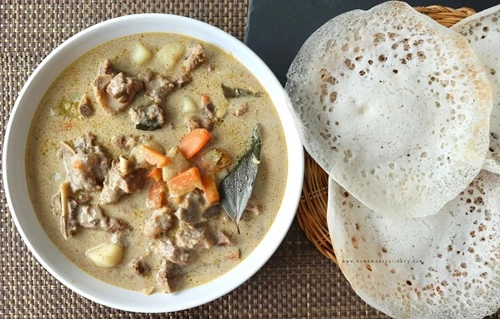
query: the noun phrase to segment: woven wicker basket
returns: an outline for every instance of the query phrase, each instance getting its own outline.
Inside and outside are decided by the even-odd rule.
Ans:
[[[317,248],[323,255],[337,263],[327,225],[326,217],[328,198],[328,175],[306,152],[305,161],[305,177],[302,196],[297,214],[299,223],[308,238]],[[475,10],[466,7],[457,9],[436,5],[424,7],[414,7],[419,13],[425,14],[446,27],[450,27],[465,18],[475,13]]]

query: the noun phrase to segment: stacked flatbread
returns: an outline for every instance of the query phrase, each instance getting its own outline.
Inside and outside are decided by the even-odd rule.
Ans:
[[[451,28],[465,37],[472,47],[483,65],[490,83],[493,94],[493,107],[490,119],[490,144],[486,159],[483,168],[495,173],[500,174],[500,35],[500,6],[495,6],[461,21]]]
[[[317,30],[305,43],[290,67],[286,88],[291,100],[291,107],[305,147],[311,155],[330,176],[328,222],[335,253],[342,271],[356,292],[369,304],[393,317],[402,318],[481,318],[498,310],[500,306],[500,166],[500,5],[466,19],[451,30],[444,27],[401,2],[386,2],[367,11],[352,11],[334,18]]]

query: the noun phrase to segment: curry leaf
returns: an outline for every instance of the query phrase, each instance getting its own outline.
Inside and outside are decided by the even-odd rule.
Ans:
[[[152,131],[157,130],[162,128],[162,125],[155,120],[154,120],[150,118],[142,118],[140,122],[136,124],[136,129],[146,131]]]
[[[254,129],[252,135],[252,140],[250,148],[246,151],[237,164],[227,176],[222,181],[220,185],[221,203],[226,212],[236,225],[239,234],[239,222],[246,207],[252,191],[257,173],[260,161],[261,141],[259,133],[259,124]]]
[[[236,98],[250,96],[260,97],[263,94],[260,92],[256,92],[248,89],[242,88],[232,88],[227,86],[223,84],[221,84],[223,95],[228,99],[232,98]]]

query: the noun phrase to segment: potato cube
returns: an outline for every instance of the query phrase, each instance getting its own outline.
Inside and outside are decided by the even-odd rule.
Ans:
[[[152,55],[151,51],[147,49],[144,45],[138,42],[136,42],[132,51],[132,61],[134,64],[141,65],[147,62],[152,56]]]
[[[104,243],[88,250],[84,255],[96,266],[102,268],[108,268],[113,267],[121,261],[123,257],[124,253],[123,248],[117,244],[111,243]]]
[[[159,50],[156,56],[159,60],[166,68],[168,70],[172,68],[178,61],[181,58],[185,51],[185,47],[183,44],[175,42],[168,42]]]

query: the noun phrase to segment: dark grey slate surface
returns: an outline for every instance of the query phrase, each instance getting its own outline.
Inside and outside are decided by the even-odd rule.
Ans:
[[[290,64],[303,43],[317,28],[333,17],[349,10],[360,9],[366,10],[382,2],[381,0],[249,0],[248,21],[245,40],[246,44],[255,51],[274,72],[283,85],[286,80],[286,73]],[[436,4],[457,8],[465,6],[473,8],[477,11],[499,4],[500,0],[445,0],[441,2],[424,0],[407,2],[413,6],[425,6]]]

